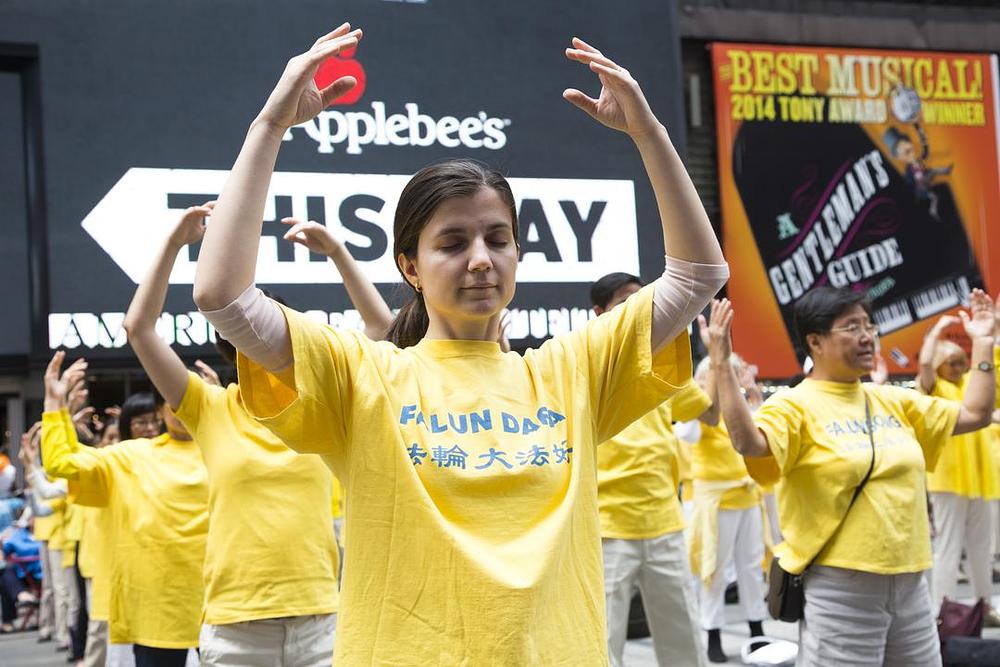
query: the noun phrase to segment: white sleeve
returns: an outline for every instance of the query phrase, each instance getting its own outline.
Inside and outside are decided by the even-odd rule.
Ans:
[[[35,494],[42,499],[51,499],[65,497],[69,488],[65,479],[58,479],[50,482],[42,470],[34,470],[30,477],[30,483]]]
[[[283,313],[277,303],[265,296],[262,291],[252,284],[230,304],[220,309],[201,312],[222,337],[228,341],[242,353],[267,370],[274,373],[292,365],[293,359],[289,329]]]
[[[688,326],[718,292],[729,278],[729,268],[727,264],[701,264],[673,258],[668,255],[665,259],[665,271],[655,282],[651,331],[651,347],[654,353],[688,327]]]
[[[678,422],[673,425],[673,431],[678,439],[690,445],[697,444],[701,436],[701,425],[699,419],[696,419],[684,422]]]
[[[51,507],[43,503],[36,492],[32,489],[27,494],[29,498],[31,508],[35,517],[44,517],[52,515],[54,512]]]

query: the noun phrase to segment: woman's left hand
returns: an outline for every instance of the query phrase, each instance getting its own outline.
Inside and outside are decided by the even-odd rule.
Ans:
[[[655,131],[661,126],[651,110],[638,84],[628,71],[605,56],[597,49],[578,38],[572,38],[573,48],[567,48],[565,52],[569,59],[588,65],[598,76],[602,86],[599,97],[595,99],[576,89],[566,89],[563,94],[564,98],[606,126],[627,133],[634,139]]]
[[[966,334],[971,338],[993,338],[996,324],[995,320],[994,303],[987,293],[978,288],[971,291],[969,298],[970,302],[968,313],[964,311],[959,312]]]

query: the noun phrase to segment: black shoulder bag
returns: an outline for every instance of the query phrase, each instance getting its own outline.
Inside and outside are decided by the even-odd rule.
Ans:
[[[778,559],[774,557],[770,565],[768,590],[766,599],[769,613],[773,619],[789,622],[796,622],[803,619],[805,602],[803,580],[805,569],[802,574],[792,574],[782,569]],[[866,424],[872,451],[872,459],[867,473],[855,490],[844,516],[832,534],[830,540],[838,532],[851,508],[871,476],[875,463],[875,447],[870,405],[867,395],[865,393]],[[806,567],[807,570],[815,561],[815,557]],[[817,553],[817,557],[826,545],[825,543]]]

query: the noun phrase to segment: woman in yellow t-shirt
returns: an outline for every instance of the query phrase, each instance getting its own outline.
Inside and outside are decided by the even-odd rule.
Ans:
[[[335,479],[319,457],[297,454],[245,412],[237,383],[223,388],[210,368],[198,361],[199,374],[189,372],[182,360],[154,330],[167,294],[168,280],[178,252],[186,245],[200,241],[215,202],[188,208],[164,242],[155,262],[137,290],[124,323],[132,347],[158,391],[196,439],[209,473],[209,524],[205,565],[205,604],[200,640],[201,665],[280,664],[289,667],[319,667],[331,664],[337,616],[339,556],[334,533],[331,497]],[[384,336],[393,315],[372,284],[361,274],[347,250],[323,225],[286,218],[287,238],[334,260],[349,294],[364,319],[366,335],[376,340]],[[215,345],[223,357],[235,364],[236,351],[221,335]]]
[[[940,645],[924,572],[932,564],[926,506],[925,473],[934,467],[951,435],[981,429],[989,423],[996,391],[992,358],[994,315],[991,299],[979,289],[970,294],[971,316],[963,312],[965,328],[973,342],[973,364],[977,366],[961,404],[899,387],[860,383],[873,369],[878,327],[871,322],[872,308],[863,293],[825,287],[811,290],[794,305],[794,319],[798,344],[815,362],[811,375],[796,387],[776,393],[753,415],[745,404],[730,366],[732,309],[727,301],[712,304],[710,359],[717,372],[721,406],[735,448],[746,457],[774,457],[769,461],[753,460],[752,470],[767,464],[782,477],[777,493],[783,541],[774,552],[785,572],[804,573],[805,611],[800,626],[800,665],[856,664],[926,666],[941,665]],[[854,503],[851,499],[871,468],[871,474]]]
[[[515,199],[504,177],[474,161],[454,160],[421,169],[403,189],[395,213],[393,258],[416,297],[397,316],[386,342],[375,343],[358,332],[335,330],[264,298],[253,284],[264,205],[274,161],[287,128],[312,118],[356,81],[346,76],[320,91],[312,79],[323,60],[357,44],[362,34],[345,23],[291,61],[251,128],[205,234],[195,281],[195,301],[224,337],[237,347],[240,390],[247,409],[294,450],[319,453],[345,486],[346,547],[341,596],[347,613],[337,628],[336,664],[606,665],[607,653],[596,475],[596,447],[663,401],[690,377],[690,349],[684,328],[729,275],[718,243],[683,165],[629,73],[579,39],[565,54],[596,72],[603,86],[598,100],[572,89],[563,95],[603,124],[628,133],[640,151],[661,208],[669,278],[660,278],[611,312],[522,356],[503,352],[497,342],[502,311],[513,298],[519,253]]]
[[[638,588],[659,664],[705,665],[705,651],[698,629],[696,591],[692,589],[682,510],[678,495],[679,472],[678,451],[681,447],[671,427],[675,420],[691,420],[712,412],[707,418],[718,420],[717,409],[713,411],[710,398],[692,381],[674,396],[640,418],[598,448],[597,463],[598,498],[604,568],[609,658],[612,667],[623,666],[629,616],[634,590]],[[639,277],[624,273],[611,273],[591,285],[593,312],[602,317],[643,287]]]
[[[43,460],[47,473],[70,480],[77,505],[104,507],[111,513],[114,545],[110,567],[108,616],[111,644],[133,644],[136,666],[184,667],[189,648],[196,648],[204,589],[202,576],[208,520],[208,476],[198,448],[179,420],[165,407],[161,413],[168,432],[152,439],[130,439],[100,450],[80,446],[66,404],[66,391],[78,379],[59,377],[65,352],[57,351],[46,371],[42,439]]]
[[[934,522],[932,593],[936,605],[940,605],[944,597],[955,598],[961,553],[964,548],[967,558],[967,571],[975,597],[985,599],[988,604],[992,596],[992,544],[993,528],[990,503],[1000,497],[1000,488],[990,428],[951,437],[934,471],[928,474],[928,488],[932,502]],[[947,328],[960,322],[959,318],[946,315],[938,320],[926,333],[919,357],[918,387],[923,393],[960,402],[975,371],[970,369],[968,355],[954,342],[939,340]],[[1000,626],[1000,617],[991,606],[986,619],[987,626]],[[1000,348],[994,346],[994,361],[1000,359]]]

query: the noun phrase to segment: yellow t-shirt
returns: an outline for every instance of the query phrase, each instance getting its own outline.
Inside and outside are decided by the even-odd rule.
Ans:
[[[132,643],[159,648],[190,648],[198,645],[204,588],[202,576],[208,520],[208,490],[207,473],[198,446],[192,441],[178,441],[165,434],[156,438],[125,441],[99,450],[79,446],[68,411],[43,413],[42,442],[44,463],[49,474],[75,481],[73,491],[79,505],[102,506],[112,513],[114,547],[110,571],[109,619],[111,643]]]
[[[331,508],[332,516],[335,520],[341,518],[343,512],[341,507],[342,497],[342,487],[338,480],[334,477],[332,477],[331,502]]]
[[[692,447],[692,472],[694,480],[723,481],[740,481],[749,475],[742,456],[734,449],[724,422],[720,419],[719,424],[715,426],[702,423],[700,440]],[[723,494],[719,509],[724,510],[744,510],[760,503],[760,492],[758,488],[749,485],[728,490]]]
[[[318,455],[301,455],[289,449],[266,428],[251,419],[242,405],[237,384],[224,388],[208,384],[195,374],[190,372],[187,388],[176,413],[200,446],[209,475],[209,505],[210,517],[205,563],[205,623],[218,625],[281,617],[329,614],[337,611],[337,590],[338,552],[333,533],[331,503],[332,475]]]
[[[680,476],[677,449],[687,446],[679,443],[672,431],[672,422],[694,419],[711,406],[711,399],[693,382],[689,382],[679,393],[639,419],[598,448],[597,461],[598,496],[602,537],[621,539],[647,539],[682,530],[684,522],[677,491]]]
[[[52,514],[45,517],[41,517],[43,520],[42,532],[45,536],[47,547],[49,551],[58,551],[62,549],[64,545],[64,514],[67,504],[64,496],[43,501],[44,503],[52,509]],[[39,530],[36,523],[36,531]]]
[[[883,574],[923,571],[932,565],[925,495],[925,470],[934,466],[956,423],[960,405],[943,399],[925,396],[915,391],[887,385],[830,382],[807,379],[795,388],[775,393],[753,417],[766,438],[782,474],[782,482],[777,488],[780,527],[785,540],[774,549],[784,569],[795,574],[802,571],[821,549],[816,564]],[[877,454],[873,473],[839,530],[832,535],[845,515],[852,496],[871,464],[871,447],[866,427],[865,394],[869,397]]]
[[[112,512],[105,507],[80,506],[84,513],[84,531],[80,544],[78,564],[82,576],[91,580],[91,607],[88,611],[90,618],[94,620],[107,621],[109,616],[111,563],[114,555],[114,528]],[[75,490],[75,484],[70,488]]]
[[[294,391],[241,355],[238,378],[246,407],[295,450],[321,453],[345,488],[346,547],[342,589],[344,616],[338,621],[335,665],[522,665],[574,666],[607,664],[602,560],[599,530],[596,475],[596,446],[660,404],[691,376],[690,347],[684,333],[653,357],[650,350],[651,288],[645,288],[613,311],[522,355],[501,352],[496,342],[428,340],[408,349],[371,341],[358,332],[335,330],[285,308],[294,354]]]
[[[934,471],[928,474],[928,491],[952,493],[964,497],[991,500],[1000,498],[1000,485],[990,429],[981,429],[973,432],[952,436],[943,451]],[[966,373],[957,384],[938,377],[930,395],[961,403],[964,397],[970,373]],[[997,398],[1000,407],[1000,394]]]

